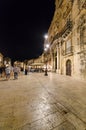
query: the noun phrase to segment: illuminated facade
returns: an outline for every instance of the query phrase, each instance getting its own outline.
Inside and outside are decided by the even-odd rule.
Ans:
[[[53,18],[51,22],[51,24],[48,31],[48,38],[50,46],[50,55],[51,59],[52,71],[54,71],[58,73],[59,74],[67,75],[81,79],[86,79],[86,0],[56,0],[55,3],[55,10]]]
[[[11,63],[11,58],[7,57],[5,57],[3,63],[4,61],[4,66],[5,66],[9,65],[10,67]]]
[[[3,66],[3,56],[0,52],[0,67]]]

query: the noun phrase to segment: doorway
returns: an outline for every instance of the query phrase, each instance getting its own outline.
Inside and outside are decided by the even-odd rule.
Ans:
[[[68,59],[66,62],[66,75],[72,76],[71,75],[71,60]]]

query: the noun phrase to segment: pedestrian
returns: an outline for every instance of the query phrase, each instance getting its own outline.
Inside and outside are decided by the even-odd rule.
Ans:
[[[19,67],[16,66],[18,65],[14,65],[13,71],[14,73],[14,79],[18,79]]]
[[[27,75],[28,71],[27,66],[25,69],[25,75]]]
[[[5,71],[6,79],[9,80],[10,79],[10,75],[11,71],[10,66],[7,65],[5,69]]]
[[[0,77],[2,77],[2,67],[0,67]]]

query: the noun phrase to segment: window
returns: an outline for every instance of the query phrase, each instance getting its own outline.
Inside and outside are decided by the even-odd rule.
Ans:
[[[68,54],[72,52],[71,40],[68,40],[66,43],[65,53]]]

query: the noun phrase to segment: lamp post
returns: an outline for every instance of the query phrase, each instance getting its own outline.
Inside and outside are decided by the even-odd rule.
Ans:
[[[45,63],[46,67],[45,68],[45,74],[43,75],[48,76],[48,75],[47,71],[48,73],[47,66],[47,55],[45,55],[46,58]]]
[[[44,49],[44,54],[46,55],[44,55],[46,59],[45,60],[45,66],[46,64],[45,70],[45,74],[43,75],[48,76],[48,75],[47,71],[48,73],[47,64],[48,61],[47,52],[49,48],[48,37],[47,33],[44,37],[45,38]]]

